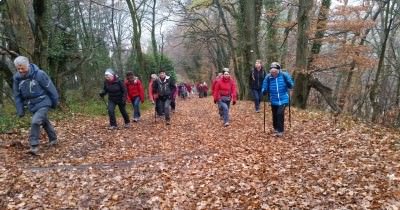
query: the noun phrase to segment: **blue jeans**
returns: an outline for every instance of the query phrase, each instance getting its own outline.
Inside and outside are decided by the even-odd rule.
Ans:
[[[260,105],[262,98],[263,94],[262,96],[261,88],[260,90],[255,89],[251,89],[255,105],[256,112],[257,111],[261,110],[260,109]]]
[[[129,117],[126,111],[125,107],[125,103],[122,102],[118,103],[114,102],[110,100],[108,102],[108,111],[110,123],[110,126],[117,126],[117,123],[115,113],[115,107],[118,105],[120,111],[122,116],[123,116],[124,122],[126,124],[130,123]]]
[[[141,116],[140,109],[140,105],[141,101],[140,100],[140,96],[135,96],[132,101],[133,109],[133,118],[135,119],[139,119]]]
[[[40,127],[41,126],[43,127],[46,132],[48,136],[49,141],[53,141],[58,139],[57,138],[54,128],[48,119],[48,113],[49,107],[43,107],[38,110],[34,113],[33,114],[31,121],[31,128],[30,133],[29,142],[31,146],[35,146],[39,145]]]
[[[226,101],[220,100],[218,101],[218,105],[221,111],[224,123],[230,122],[229,121],[229,115],[230,101]]]
[[[163,113],[165,115],[165,119],[166,121],[170,121],[170,115],[171,99],[168,97],[159,97],[157,100],[158,105],[161,113]]]

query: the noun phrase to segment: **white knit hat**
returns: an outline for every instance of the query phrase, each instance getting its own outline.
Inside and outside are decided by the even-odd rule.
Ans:
[[[110,68],[108,68],[107,70],[106,68],[105,75],[105,76],[110,75],[108,76],[113,76],[114,75],[114,71]]]

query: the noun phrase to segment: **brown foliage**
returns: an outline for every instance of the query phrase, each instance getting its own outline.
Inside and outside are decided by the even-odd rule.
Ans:
[[[39,157],[33,157],[24,153],[25,145],[27,135],[2,135],[0,151],[5,156],[0,161],[0,197],[2,208],[13,209],[58,209],[62,208],[105,209],[281,209],[297,208],[302,209],[324,209],[359,208],[372,209],[396,207],[400,205],[400,160],[398,146],[399,133],[389,130],[352,121],[348,119],[339,119],[336,124],[327,114],[292,110],[292,128],[286,127],[285,137],[280,138],[274,137],[268,132],[263,134],[263,113],[255,113],[251,102],[240,102],[231,108],[232,120],[230,127],[223,127],[211,98],[192,98],[184,101],[178,101],[177,110],[172,117],[172,125],[168,126],[159,118],[155,124],[152,111],[145,112],[141,121],[130,128],[111,131],[106,129],[108,121],[107,117],[89,118],[80,116],[73,119],[57,122],[56,127],[60,143],[57,147],[47,149],[43,138]],[[269,105],[267,111],[267,131],[271,128]]]

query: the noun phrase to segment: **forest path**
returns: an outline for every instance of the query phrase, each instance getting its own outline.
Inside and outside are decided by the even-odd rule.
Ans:
[[[223,127],[211,98],[198,98],[193,95],[191,99],[177,101],[177,110],[172,116],[172,125],[166,125],[164,119],[155,119],[153,110],[143,113],[140,123],[133,123],[131,128],[122,128],[118,130],[107,130],[108,117],[91,118],[78,116],[73,119],[55,123],[60,143],[54,148],[46,148],[43,139],[39,157],[33,157],[24,153],[24,147],[17,144],[0,148],[5,158],[0,161],[0,189],[0,205],[9,209],[28,208],[45,208],[142,209],[253,209],[318,208],[322,209],[343,208],[375,208],[400,205],[400,157],[396,145],[399,135],[386,129],[378,129],[348,121],[333,123],[328,115],[292,110],[292,127],[287,129],[284,137],[278,138],[271,135],[270,107],[266,113],[267,132],[263,133],[263,113],[255,113],[252,101],[241,101],[231,109],[232,120],[230,127]],[[122,125],[120,116],[117,121]]]

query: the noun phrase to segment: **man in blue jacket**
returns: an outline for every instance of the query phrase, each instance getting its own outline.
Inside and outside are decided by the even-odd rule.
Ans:
[[[270,72],[265,78],[263,82],[262,89],[261,91],[264,95],[269,94],[269,99],[271,103],[272,115],[273,126],[275,133],[275,135],[279,137],[283,135],[284,129],[284,118],[285,108],[289,103],[289,89],[293,89],[294,83],[291,77],[288,73],[282,71],[279,63],[273,62],[270,66]]]
[[[28,107],[29,111],[33,114],[31,121],[31,127],[29,139],[30,148],[29,152],[36,156],[38,152],[40,129],[42,125],[48,136],[50,146],[57,144],[57,137],[54,128],[48,119],[48,112],[50,108],[55,108],[58,104],[59,96],[53,83],[47,74],[34,64],[30,64],[28,57],[20,56],[14,60],[14,64],[17,70],[13,77],[13,94],[15,99],[17,115],[19,117],[25,116],[24,105]]]

